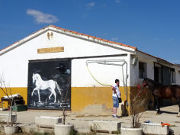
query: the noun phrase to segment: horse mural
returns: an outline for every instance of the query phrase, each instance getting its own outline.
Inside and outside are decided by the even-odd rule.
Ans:
[[[155,100],[157,109],[157,114],[160,114],[160,101],[163,99],[170,99],[175,98],[177,101],[179,108],[178,117],[180,117],[180,87],[179,85],[175,85],[163,86],[163,85],[158,83],[151,79],[147,78],[146,77],[143,81],[143,87],[146,87],[150,89],[151,90]]]
[[[52,80],[49,80],[45,81],[41,78],[40,74],[36,73],[33,73],[32,79],[33,81],[33,85],[34,83],[35,87],[32,92],[31,95],[32,97],[35,91],[37,91],[38,95],[38,102],[41,103],[41,98],[40,94],[41,95],[40,91],[43,90],[48,90],[52,93],[49,95],[49,101],[53,95],[54,97],[54,103],[58,102],[57,101],[57,99],[56,94],[57,96],[56,89],[58,93],[59,92],[58,94],[62,95],[61,94],[62,90],[59,86],[56,81]]]

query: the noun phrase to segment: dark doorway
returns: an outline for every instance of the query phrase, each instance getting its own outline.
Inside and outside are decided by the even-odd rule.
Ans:
[[[166,66],[160,65],[162,64],[155,63],[154,66],[154,80],[160,84],[165,85],[170,85],[175,82],[175,70],[172,68]]]
[[[160,84],[162,83],[162,70],[160,65],[155,64],[154,71],[154,80]]]
[[[172,85],[175,81],[175,69],[165,66],[161,65],[162,64],[155,63],[154,66],[154,80],[163,86]],[[161,106],[165,106],[172,105],[173,103],[171,99],[162,99]]]

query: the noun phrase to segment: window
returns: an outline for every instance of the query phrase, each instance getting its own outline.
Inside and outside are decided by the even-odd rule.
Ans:
[[[142,79],[147,77],[147,64],[143,62],[139,62],[139,78],[141,78]]]
[[[175,69],[171,69],[171,83],[176,83],[176,74]]]

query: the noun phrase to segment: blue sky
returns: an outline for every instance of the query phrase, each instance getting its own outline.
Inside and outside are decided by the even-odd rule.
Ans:
[[[180,0],[0,0],[0,49],[1,49],[23,38],[47,25],[51,24],[68,29],[87,34],[123,43],[134,46],[143,51],[175,63],[180,63]]]

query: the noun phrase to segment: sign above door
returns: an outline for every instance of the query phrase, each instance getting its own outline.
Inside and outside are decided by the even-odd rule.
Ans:
[[[64,47],[51,47],[49,48],[43,48],[37,49],[37,53],[39,54],[44,53],[53,53],[64,52]]]

